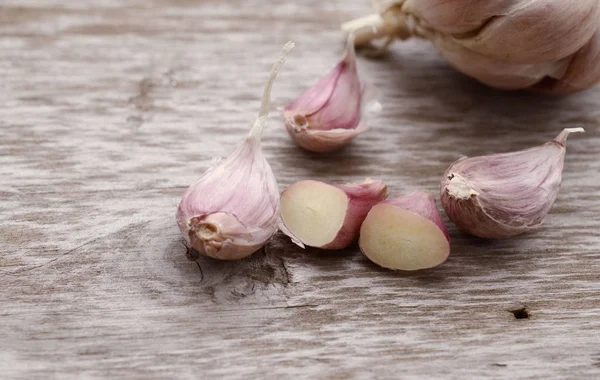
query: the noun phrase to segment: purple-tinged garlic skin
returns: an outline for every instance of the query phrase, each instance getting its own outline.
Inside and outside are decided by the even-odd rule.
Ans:
[[[569,134],[575,132],[583,132],[583,128],[566,128],[554,140],[537,147],[514,152],[459,159],[448,168],[441,183],[441,199],[443,207],[451,220],[463,231],[482,238],[493,239],[507,238],[519,235],[541,226],[545,217],[556,200],[561,182],[566,149],[565,144]]]
[[[293,138],[296,144],[302,148],[309,151],[319,153],[329,153],[340,149],[349,144],[354,138],[369,129],[366,123],[362,123],[355,129],[350,130],[338,129],[324,131],[316,130],[312,130],[308,128],[292,126],[286,121],[286,124],[288,132]]]
[[[257,250],[275,233],[277,226],[279,199],[278,186],[270,166],[262,154],[259,137],[250,135],[232,155],[217,166],[211,169],[184,193],[177,212],[177,222],[188,243],[201,254],[222,260],[235,260],[248,256]]]
[[[308,180],[298,182],[285,189],[281,196],[281,231],[290,237],[292,241],[301,247],[308,246],[331,250],[343,249],[356,241],[361,224],[372,206],[383,200],[387,197],[387,187],[384,182],[367,178],[362,184],[331,185],[320,181]]]
[[[202,255],[224,260],[237,260],[248,256],[260,249],[276,231],[279,218],[279,192],[277,182],[270,166],[263,154],[260,140],[268,115],[270,103],[270,94],[273,83],[289,51],[295,46],[289,41],[283,49],[279,58],[273,67],[264,90],[260,112],[249,134],[241,145],[229,157],[208,170],[197,182],[190,186],[184,194],[177,210],[176,217],[177,223],[187,243]]]
[[[331,250],[342,249],[355,242],[358,237],[361,225],[371,208],[376,204],[387,198],[388,193],[387,186],[384,182],[367,178],[362,184],[350,184],[335,186],[346,193],[350,201],[347,211],[343,226],[334,240],[322,248]]]
[[[354,34],[356,46],[373,48],[372,41],[379,40],[386,41],[380,51],[386,49],[394,39],[406,40],[412,36],[430,40],[448,62],[457,70],[491,87],[509,90],[527,89],[538,92],[559,93],[572,93],[592,87],[600,82],[600,2],[596,0],[509,0],[484,1],[462,0],[393,0],[378,8],[378,13],[342,24],[342,30]]]
[[[309,151],[324,153],[337,150],[348,144],[354,138],[368,129],[367,125],[363,117],[365,105],[363,89],[357,72],[355,51],[352,37],[350,37],[347,44],[346,51],[341,61],[324,77],[315,85],[306,91],[297,99],[284,109],[284,121],[288,132],[297,145]]]
[[[395,270],[411,271],[432,268],[444,263],[449,256],[451,247],[449,235],[445,225],[438,211],[434,197],[423,191],[416,191],[408,195],[386,200],[372,207],[362,225],[360,231],[359,246],[363,254],[373,262],[382,267]]]

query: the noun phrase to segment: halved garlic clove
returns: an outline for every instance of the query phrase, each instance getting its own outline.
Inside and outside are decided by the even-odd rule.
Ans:
[[[330,152],[341,148],[346,145],[357,136],[368,129],[363,114],[366,110],[368,100],[358,75],[356,64],[356,58],[352,36],[348,40],[344,56],[331,72],[321,79],[316,85],[309,89],[284,109],[284,120],[288,132],[297,145],[307,150],[321,153]]]
[[[271,87],[289,51],[295,46],[289,41],[272,69],[263,94],[260,112],[247,138],[229,157],[208,170],[197,182],[190,186],[181,199],[176,215],[177,223],[186,241],[200,254],[223,260],[234,260],[248,256],[261,248],[276,231],[279,217],[279,190],[275,177],[269,164],[263,155],[260,140],[269,113]]]
[[[387,186],[381,181],[366,180],[362,183],[336,186],[313,180],[300,181],[287,188],[281,195],[281,216],[284,227],[280,229],[294,240],[298,241],[305,245],[325,249],[341,249],[347,247],[356,240],[360,226],[371,207],[387,197]]]
[[[436,206],[435,199],[428,193],[421,191],[417,191],[405,196],[386,200],[374,206],[369,212],[360,229],[359,247],[364,255],[376,264],[389,269],[409,271],[431,268],[439,265],[446,261],[450,253],[450,239],[446,228]]]
[[[568,135],[575,132],[584,132],[583,128],[566,128],[554,140],[537,147],[514,152],[459,159],[446,171],[441,184],[441,199],[443,207],[451,220],[462,230],[476,236],[491,239],[512,237],[529,231],[540,226],[556,199],[561,182],[565,154],[566,150],[565,146]]]

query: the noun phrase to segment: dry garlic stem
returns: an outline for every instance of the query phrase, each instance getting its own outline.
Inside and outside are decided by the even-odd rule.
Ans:
[[[417,191],[409,195],[387,200],[373,207],[369,212],[361,227],[359,242],[360,249],[371,261],[385,268],[409,271],[430,268],[440,265],[448,258],[450,251],[450,241],[447,230],[437,209],[434,198],[429,194],[422,191]]]
[[[330,72],[311,88],[306,91],[297,99],[284,109],[285,124],[288,132],[297,145],[307,150],[320,153],[329,152],[339,149],[348,144],[357,136],[368,129],[364,116],[368,104],[358,74],[353,39],[349,36],[346,51],[342,59]]]
[[[505,89],[529,89],[560,93],[578,91],[592,86],[600,81],[600,0],[510,0],[488,1],[456,0],[397,0],[384,7],[381,13],[347,23],[342,26],[345,31],[355,34],[357,45],[364,45],[382,37],[404,39],[414,36],[429,39],[456,69],[490,86]]]
[[[248,256],[261,248],[276,231],[279,213],[279,194],[278,185],[270,166],[263,155],[260,140],[269,113],[271,87],[289,51],[295,46],[289,41],[284,47],[278,60],[273,67],[264,90],[260,112],[247,138],[228,158],[210,169],[184,193],[178,208],[176,217],[178,225],[186,241],[200,254],[223,260],[234,260]]]
[[[322,182],[310,180],[297,182],[286,189],[281,195],[281,215],[284,226],[280,229],[290,236],[294,242],[301,246],[305,245],[325,249],[341,249],[346,247],[356,240],[360,226],[371,207],[387,197],[387,187],[383,182],[366,179],[363,183],[334,186]]]
[[[561,181],[567,138],[570,133],[585,131],[581,128],[566,128],[554,140],[537,147],[515,152],[460,159],[451,165],[445,174],[441,184],[441,196],[442,204],[449,217],[459,228],[473,235],[484,238],[505,238],[521,234],[540,226],[556,199]]]

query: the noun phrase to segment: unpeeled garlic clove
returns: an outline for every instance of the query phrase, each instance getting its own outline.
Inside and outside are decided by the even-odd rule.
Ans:
[[[366,179],[363,183],[334,186],[323,182],[311,180],[301,181],[294,184],[285,189],[281,195],[281,216],[283,224],[281,230],[292,238],[294,242],[301,246],[305,245],[325,249],[341,249],[347,247],[356,240],[360,226],[371,207],[387,197],[387,186],[381,181]]]
[[[583,128],[566,128],[554,140],[537,147],[514,152],[459,159],[446,171],[441,184],[441,199],[443,207],[451,220],[462,230],[478,237],[494,239],[515,236],[529,231],[540,226],[556,199],[561,182],[567,138],[570,133],[583,132]]]
[[[223,260],[234,260],[248,256],[261,248],[276,231],[279,217],[279,192],[277,182],[270,166],[263,154],[260,140],[269,112],[271,87],[289,51],[295,46],[289,41],[283,49],[279,58],[272,69],[263,94],[260,112],[247,138],[228,158],[209,169],[197,182],[190,186],[181,199],[176,216],[178,225],[186,241],[200,254]]]
[[[363,116],[366,105],[365,95],[357,72],[356,61],[353,39],[349,37],[344,56],[331,72],[324,77],[315,85],[306,91],[297,99],[285,108],[283,115],[287,131],[298,146],[307,150],[321,153],[330,152],[341,148],[368,128]]]
[[[359,246],[364,255],[375,263],[385,268],[408,271],[431,268],[439,265],[446,261],[450,253],[450,239],[446,228],[436,206],[435,199],[428,193],[421,191],[417,191],[405,196],[386,200],[376,205],[370,210],[361,227],[360,231]]]

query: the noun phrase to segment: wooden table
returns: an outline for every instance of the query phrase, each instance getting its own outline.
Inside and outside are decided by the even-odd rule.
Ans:
[[[378,88],[383,110],[371,119],[372,129],[338,154],[313,155],[296,148],[287,135],[278,111],[333,66],[343,49],[339,23],[371,12],[368,1],[110,0],[77,3],[54,0],[3,0],[0,4],[0,371],[1,379],[163,378],[475,378],[600,378],[600,132],[600,88],[564,98],[490,90],[450,69],[427,42],[416,40],[396,44],[384,60],[359,59],[360,74]],[[260,95],[271,64],[288,38],[297,42],[273,89],[274,107],[264,139],[265,151],[282,188],[298,180],[313,178],[336,183],[359,181],[368,176],[386,181],[395,196],[421,188],[437,194],[441,175],[456,157],[521,149],[550,140],[565,127],[583,126],[588,133],[570,137],[561,193],[542,230],[506,241],[482,241],[462,234],[447,220],[453,243],[451,258],[438,269],[406,274],[382,270],[363,257],[356,246],[341,252],[302,251],[279,233],[262,251],[241,262],[189,261],[173,216],[182,192],[205,171],[214,155],[227,156],[246,134],[258,111]]]

